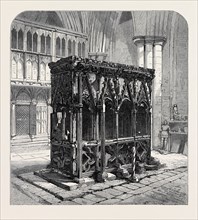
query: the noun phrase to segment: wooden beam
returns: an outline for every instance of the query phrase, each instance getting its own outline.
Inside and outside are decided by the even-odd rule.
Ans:
[[[81,179],[82,177],[82,106],[83,108],[82,99],[82,77],[81,73],[79,73],[78,80],[78,99],[79,103],[78,104],[77,121],[77,170],[78,178]]]
[[[106,160],[105,143],[105,102],[103,98],[102,103],[101,118],[101,173],[103,174],[105,171],[106,163],[105,159]]]

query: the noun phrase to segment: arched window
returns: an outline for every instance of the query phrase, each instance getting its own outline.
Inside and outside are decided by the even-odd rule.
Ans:
[[[46,72],[46,67],[44,63],[41,63],[40,66],[40,80],[43,80],[44,82],[45,78]]]
[[[51,39],[49,35],[46,37],[46,52],[47,54],[51,54]]]
[[[18,69],[17,67],[18,77],[18,79],[23,79],[23,71],[24,71],[23,67],[23,63],[20,59],[17,64]]]
[[[45,37],[43,33],[41,36],[41,53],[45,53]]]
[[[72,55],[75,55],[75,50],[76,44],[74,40],[73,39],[72,50]]]
[[[27,51],[32,51],[32,34],[29,30],[27,33]]]
[[[82,46],[82,57],[85,58],[85,43],[83,41]]]
[[[17,77],[17,68],[16,70],[17,66],[16,68],[16,62],[14,58],[12,61],[12,78],[16,79]]]
[[[51,80],[51,76],[50,69],[48,65],[46,65],[46,81],[50,81]]]
[[[20,29],[18,33],[18,48],[19,50],[23,50],[23,31]]]
[[[60,39],[61,38],[57,37],[56,42],[56,55],[60,56]]]
[[[37,80],[38,72],[38,65],[34,60],[32,67],[33,67],[32,70],[32,78],[33,80]]]
[[[27,79],[31,79],[32,77],[31,78],[32,73],[31,75],[32,71],[32,64],[30,60],[29,59],[26,63],[27,70],[26,73],[26,77]]]
[[[78,56],[82,56],[81,51],[81,43],[79,41],[78,46]]]
[[[71,56],[72,54],[72,50],[71,52],[72,48],[71,41],[69,38],[68,43],[68,56]]]
[[[132,108],[131,103],[127,100],[123,102],[120,108],[119,113],[119,136],[120,138],[124,137],[128,137],[132,136],[132,122],[131,118],[132,112]]]
[[[38,37],[37,33],[34,33],[33,38],[33,52],[37,52],[37,41]]]
[[[16,29],[12,29],[11,34],[11,48],[16,49],[17,47],[17,33]]]
[[[62,56],[65,56],[65,39],[63,37],[62,42]]]

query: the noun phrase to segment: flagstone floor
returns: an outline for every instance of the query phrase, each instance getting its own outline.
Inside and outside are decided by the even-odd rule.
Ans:
[[[152,151],[152,156],[158,158],[162,164],[164,164],[163,168],[156,171],[147,171],[146,173],[139,175],[140,181],[139,183],[132,183],[125,180],[121,180],[117,179],[103,183],[98,183],[78,189],[72,191],[68,191],[52,184],[37,176],[33,175],[33,171],[36,171],[46,167],[49,163],[50,154],[49,150],[20,153],[11,153],[11,205],[32,204],[37,205],[41,204],[64,205],[125,205],[148,204],[149,205],[157,204],[164,205],[162,204],[171,205],[184,205],[188,204],[188,187],[187,156],[180,154],[174,154],[174,153],[163,155],[156,151]]]

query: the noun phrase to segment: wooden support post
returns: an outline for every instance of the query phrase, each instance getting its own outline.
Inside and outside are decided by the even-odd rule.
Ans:
[[[101,168],[100,172],[97,177],[97,180],[100,182],[104,182],[106,180],[107,176],[106,171],[105,173],[106,162],[106,158],[105,141],[105,103],[103,98],[102,102],[101,117]]]
[[[96,101],[95,116],[95,120],[94,135],[94,139],[96,140],[97,144],[97,146],[95,148],[95,176],[97,180],[97,177],[100,171],[99,164],[99,108],[98,104],[99,96],[99,91],[98,93],[97,91],[96,97],[97,103]],[[100,91],[100,79],[97,79],[98,86],[98,90]]]
[[[103,173],[105,170],[105,165],[106,167],[105,160],[105,105],[104,100],[102,104],[101,120],[101,172]]]
[[[134,109],[133,114],[133,127],[134,137],[136,137],[136,115],[137,111],[138,110]]]
[[[78,80],[78,100],[79,102],[77,116],[77,170],[78,180],[80,183],[80,179],[82,178],[82,106],[83,108],[82,99],[82,77],[81,73],[79,73]]]
[[[73,141],[73,109],[71,109],[69,110],[70,116],[69,115],[70,119],[70,128],[69,133],[70,131],[69,136],[70,137],[69,140],[71,144]]]
[[[116,132],[115,130],[116,134],[116,165],[118,165],[118,145],[119,131],[119,117],[117,109],[115,112],[116,124]]]
[[[130,179],[130,181],[134,182],[138,182],[139,181],[135,174],[136,162],[136,142],[134,142],[134,144],[132,148],[132,173]]]
[[[99,140],[99,113],[97,108],[96,112],[95,119],[95,125],[94,129],[95,127],[94,134],[94,138],[97,142],[97,146],[95,148],[95,168],[96,178],[100,170],[99,169],[99,144],[98,146]]]
[[[136,114],[137,110],[135,108],[134,111],[134,119],[133,123],[134,137],[134,145],[132,147],[132,173],[130,179],[130,181],[134,182],[138,182],[139,181],[135,174],[136,162]]]
[[[65,124],[66,114],[65,109],[63,109],[62,114],[62,140],[65,140],[65,133],[66,135],[65,128]]]
[[[133,131],[134,127],[133,129],[134,117],[132,116],[134,116],[133,112],[133,108],[131,111],[131,128],[130,126],[131,132],[131,136],[132,138],[135,134],[134,133],[134,129]]]

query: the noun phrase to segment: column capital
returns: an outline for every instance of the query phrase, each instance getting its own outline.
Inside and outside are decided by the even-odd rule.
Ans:
[[[31,103],[29,104],[36,105],[37,104],[37,100],[36,99],[32,99]]]
[[[14,105],[16,104],[16,100],[11,100],[11,104]]]
[[[166,42],[166,37],[162,36],[135,36],[134,38],[133,36],[133,41],[136,45],[141,44],[145,44],[143,45],[148,44],[161,45],[163,46]]]

